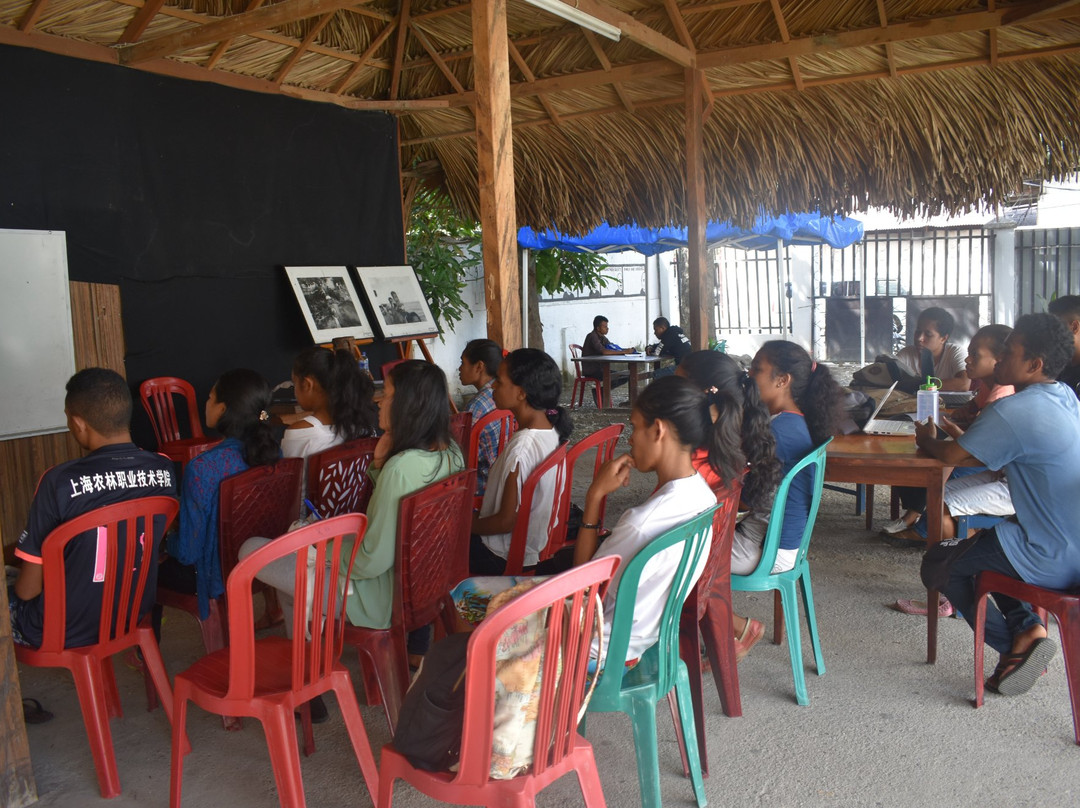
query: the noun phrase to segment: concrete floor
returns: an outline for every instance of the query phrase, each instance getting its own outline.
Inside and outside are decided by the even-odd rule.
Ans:
[[[804,654],[811,705],[796,706],[787,649],[763,640],[739,666],[744,715],[737,719],[724,718],[710,678],[705,690],[711,771],[705,786],[711,805],[824,806],[905,806],[913,804],[1055,806],[1080,803],[1080,749],[1073,742],[1067,686],[1060,654],[1030,694],[1009,698],[988,694],[984,709],[973,710],[972,632],[962,620],[942,620],[938,664],[925,665],[925,621],[886,608],[898,597],[920,597],[918,582],[919,551],[894,548],[863,528],[850,496],[826,492],[810,552],[816,605],[828,675],[816,677],[804,629]],[[256,722],[246,722],[243,732],[225,733],[219,719],[192,707],[187,724],[194,750],[185,765],[184,804],[194,806],[273,806],[278,804],[263,734]],[[21,668],[22,694],[40,699],[56,716],[53,722],[28,728],[41,806],[78,806],[102,804],[73,686],[65,672]],[[170,731],[162,711],[146,712],[141,677],[117,660],[117,675],[126,717],[111,724],[123,791],[113,806],[165,806],[168,802]],[[317,753],[302,763],[309,806],[371,805],[339,715],[330,699],[331,721],[316,728]],[[589,726],[608,805],[632,808],[640,803],[629,721],[618,715],[591,716]],[[671,722],[664,705],[658,717],[663,804],[694,806],[690,784],[683,778]],[[180,671],[201,655],[200,639],[194,620],[180,613],[168,613],[162,650],[170,671]],[[583,805],[574,777],[566,777],[540,796],[541,806]],[[639,475],[633,486],[612,496],[611,515],[648,495],[653,479]],[[736,595],[736,608],[771,624],[771,600],[765,595]],[[372,744],[376,750],[389,739],[380,708],[362,708]],[[405,808],[435,804],[399,781],[396,805]],[[595,427],[599,413],[580,416],[581,435]],[[878,526],[887,516],[883,490],[875,513]],[[355,655],[346,651],[346,661],[355,673]],[[997,662],[993,652],[987,654],[988,671]]]

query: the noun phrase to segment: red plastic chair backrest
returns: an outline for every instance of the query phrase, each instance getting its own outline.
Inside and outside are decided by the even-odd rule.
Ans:
[[[451,434],[461,450],[463,458],[467,456],[470,441],[472,425],[472,413],[467,411],[450,414],[450,428]]]
[[[585,692],[590,649],[596,630],[597,592],[602,599],[619,558],[612,556],[594,560],[552,578],[517,597],[484,619],[468,641],[465,684],[465,711],[459,769],[454,782],[463,785],[482,785],[487,782],[492,759],[496,648],[504,633],[526,616],[547,609],[547,632],[542,664],[541,689],[537,715],[532,774],[539,775],[565,758],[573,748],[578,722],[578,715]]]
[[[445,597],[461,581],[468,577],[468,562],[473,493],[475,489],[476,470],[468,469],[431,484],[416,492],[401,498],[399,514],[395,582],[395,620],[399,614],[406,632],[432,623],[438,617]]]
[[[378,438],[359,438],[310,456],[307,461],[307,495],[323,518],[349,513],[365,513],[374,485],[367,475],[367,470],[373,458]]]
[[[295,691],[326,678],[339,662],[342,649],[345,620],[344,593],[347,580],[341,569],[351,569],[368,521],[364,514],[347,514],[316,522],[275,539],[238,562],[227,580],[226,589],[229,606],[229,681],[226,699],[249,699],[253,696],[255,680],[255,646],[252,583],[258,571],[274,561],[295,554],[294,619],[291,664],[291,688]],[[304,605],[311,603],[310,614]]]
[[[140,386],[140,396],[143,406],[149,417],[159,448],[166,443],[183,439],[175,407],[174,395],[182,396],[186,400],[188,422],[192,438],[204,438],[201,422],[194,389],[191,384],[182,379],[174,377],[158,377],[145,380]]]
[[[223,479],[219,489],[219,550],[223,580],[227,578],[237,561],[240,547],[247,539],[254,537],[273,538],[287,532],[299,513],[304,461],[300,458],[282,458],[273,465],[255,467]]]
[[[572,491],[575,466],[578,459],[586,453],[595,449],[596,453],[593,468],[593,475],[594,479],[601,465],[614,457],[615,447],[625,428],[625,424],[613,424],[589,435],[569,448],[567,456],[567,473],[566,486],[568,491]],[[603,524],[606,507],[606,495],[601,502],[599,522]]]
[[[581,354],[583,349],[581,345],[575,344],[570,344],[569,346],[575,371],[575,378],[587,378],[582,373],[580,363]]]
[[[529,474],[522,486],[518,510],[512,534],[504,575],[521,575],[527,543],[534,496],[541,479],[549,472],[555,476],[552,508],[547,521],[547,541],[539,554],[539,561],[547,560],[565,545],[570,501],[570,491],[566,484],[567,445],[561,445]]]
[[[738,479],[733,481],[730,488],[716,490],[718,509],[714,512],[713,529],[710,550],[705,566],[692,595],[696,595],[697,614],[698,621],[704,616],[708,603],[708,595],[715,580],[730,579],[730,574],[732,547],[738,509],[744,477],[740,475]]]
[[[497,455],[501,453],[512,434],[517,428],[516,420],[510,410],[495,409],[481,417],[472,425],[468,443],[468,452],[466,460],[467,467],[476,468],[478,463],[480,438],[486,428],[493,423],[498,423],[498,448]]]
[[[64,650],[67,620],[65,552],[71,542],[87,531],[97,529],[97,537],[87,536],[82,541],[96,541],[99,555],[96,573],[100,572],[102,579],[98,645],[124,639],[136,629],[149,571],[157,562],[154,539],[154,518],[159,518],[161,536],[178,513],[179,503],[173,498],[160,496],[134,499],[92,510],[58,526],[45,538],[42,548],[44,615],[42,651],[55,653]],[[81,603],[79,609],[97,608],[95,604]],[[139,541],[130,541],[132,536],[139,536]]]

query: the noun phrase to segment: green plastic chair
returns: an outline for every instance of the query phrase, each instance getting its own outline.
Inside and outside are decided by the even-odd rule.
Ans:
[[[761,558],[755,570],[748,575],[731,575],[731,587],[733,591],[778,591],[781,598],[784,622],[788,627],[787,635],[797,703],[801,705],[809,705],[802,660],[801,633],[798,620],[797,587],[801,584],[802,598],[818,676],[825,675],[825,668],[815,616],[809,567],[806,557],[822,495],[827,448],[831,438],[797,463],[783,479],[778,487],[770,515],[768,531],[763,546]],[[789,571],[771,574],[776,559],[790,485],[800,472],[813,465],[814,470],[810,510],[794,567]],[[775,641],[780,642],[781,628],[775,635]]]
[[[679,654],[679,631],[683,604],[692,588],[692,573],[701,562],[706,538],[712,525],[715,506],[656,538],[623,565],[619,579],[610,636],[606,653],[606,666],[588,706],[588,712],[623,712],[631,719],[643,808],[662,808],[657,740],[656,705],[674,688],[676,692],[681,730],[690,765],[694,793],[699,808],[706,804],[687,669]],[[660,552],[681,543],[683,550],[661,618],[658,642],[645,652],[636,667],[626,672],[625,666],[638,587],[645,565]]]

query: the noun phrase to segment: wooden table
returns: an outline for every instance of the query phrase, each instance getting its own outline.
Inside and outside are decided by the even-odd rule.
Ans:
[[[603,397],[606,407],[612,407],[611,386],[611,371],[612,365],[621,363],[626,364],[629,370],[628,390],[629,396],[629,406],[633,406],[637,396],[639,368],[643,366],[659,365],[661,357],[644,354],[629,354],[627,355],[606,355],[582,357],[583,361],[590,363],[603,363]]]
[[[928,548],[941,540],[944,485],[953,468],[917,449],[912,436],[879,436],[855,434],[835,437],[828,447],[825,480],[831,482],[896,485],[925,488],[927,492],[927,506]],[[927,663],[936,663],[938,616],[938,592],[927,590]]]

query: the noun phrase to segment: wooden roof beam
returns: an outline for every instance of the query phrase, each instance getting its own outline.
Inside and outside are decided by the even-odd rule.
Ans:
[[[319,34],[332,18],[336,12],[332,11],[322,16],[279,69],[272,80],[273,84],[281,85],[286,77]]]
[[[341,95],[348,84],[355,76],[368,62],[377,50],[397,27],[397,21],[393,20],[375,37],[361,55],[358,61],[347,70],[331,89],[332,93]]]
[[[164,0],[146,0],[141,9],[137,10],[117,41],[118,44],[132,43],[138,41],[156,15],[164,4]]]
[[[535,75],[522,55],[508,35],[507,40],[508,53],[510,57],[515,63],[527,81],[535,81]],[[544,94],[538,94],[537,99],[553,123],[557,125],[561,123],[560,117],[547,98]]]
[[[404,50],[409,26],[410,8],[410,0],[402,0],[401,6],[398,18],[397,34],[394,57],[392,65],[391,83],[388,97],[392,100],[396,100],[400,85],[402,64],[404,56]]]
[[[886,59],[891,78],[897,78],[895,53],[892,43],[885,43],[885,49]],[[889,23],[884,4],[884,0],[876,0],[877,9],[881,28],[887,28]],[[993,0],[989,0],[992,6]],[[993,7],[988,10],[993,10]]]
[[[1080,4],[1080,0],[1041,0],[1041,2],[1030,3],[1024,6],[1013,7],[1004,12],[1003,25],[1010,25],[1037,21],[1050,18],[1058,12],[1070,9]]]
[[[216,47],[205,65],[207,69],[213,69],[217,63],[225,54],[235,39],[231,37],[219,43]],[[244,11],[252,11],[263,5],[264,0],[250,0]]]
[[[582,11],[619,28],[622,34],[635,43],[684,68],[694,66],[694,54],[687,48],[634,18],[630,15],[594,0],[576,0],[574,5]]]
[[[32,30],[43,13],[48,0],[34,0],[20,19],[17,27],[19,31],[25,32]]]
[[[683,46],[693,53],[696,49],[693,40],[678,5],[677,0],[664,0],[664,4],[669,18]]]
[[[158,58],[165,57],[183,50],[261,30],[278,27],[284,24],[319,15],[366,0],[283,0],[277,4],[234,15],[135,44],[121,47],[119,51],[121,64],[132,65]]]
[[[418,28],[410,22],[409,27],[414,37],[431,57],[440,71],[458,93],[464,93],[466,90],[454,73],[449,69],[446,63],[439,54],[426,35]]]
[[[582,29],[582,33],[594,54],[604,70],[609,73],[612,69],[612,65],[596,35],[593,32],[586,29]],[[635,107],[625,90],[619,82],[613,82],[613,89],[626,110],[632,114]]]

